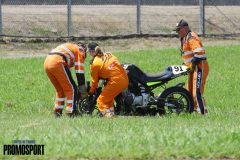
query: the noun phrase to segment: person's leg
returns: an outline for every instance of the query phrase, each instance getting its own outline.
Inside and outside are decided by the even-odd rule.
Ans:
[[[77,89],[77,87],[73,79],[70,71],[68,67],[67,67],[62,64],[61,63],[61,68],[58,72],[57,74],[60,75],[57,78],[63,89],[64,93],[66,97],[66,113],[73,114],[75,114],[77,109],[77,104],[79,99]]]
[[[100,112],[102,112],[103,116],[105,113],[112,112],[113,114],[114,110],[114,98],[125,89],[127,88],[128,84],[128,79],[127,79],[123,77],[116,77],[114,78],[113,78],[109,81],[97,100],[98,107]]]
[[[61,114],[64,107],[65,97],[64,92],[60,84],[54,76],[55,75],[50,74],[52,73],[47,73],[48,76],[54,87],[56,91],[56,96],[55,100],[54,111],[59,113]]]
[[[56,95],[54,108],[53,108],[55,116],[59,117],[60,116],[62,115],[62,111],[64,107],[65,96],[62,88],[60,84],[54,74],[59,68],[56,62],[50,58],[47,57],[44,64],[44,68],[47,75],[49,79],[53,85],[56,91]]]
[[[198,64],[196,71],[194,75],[193,82],[193,90],[194,96],[193,96],[195,103],[196,101],[197,111],[203,114],[207,113],[207,110],[205,102],[203,95],[204,89],[205,84],[208,73],[208,65],[203,63],[205,63],[205,61],[203,61]]]

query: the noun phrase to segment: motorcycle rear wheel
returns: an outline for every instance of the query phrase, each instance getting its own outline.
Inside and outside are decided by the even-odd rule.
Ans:
[[[157,109],[159,114],[161,115],[175,113],[179,114],[182,113],[192,113],[194,109],[194,102],[192,97],[189,91],[188,92],[185,88],[179,87],[170,87],[163,91],[158,98],[158,104]]]

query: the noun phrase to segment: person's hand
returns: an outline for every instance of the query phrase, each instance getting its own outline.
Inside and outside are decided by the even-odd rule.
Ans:
[[[187,70],[191,73],[194,71],[195,67],[195,65],[194,64],[190,64],[192,65],[188,66]]]
[[[80,99],[82,100],[86,98],[87,98],[88,94],[87,89],[85,85],[82,85],[78,87],[78,88],[80,95]]]
[[[88,96],[88,92],[84,92],[86,93],[80,93],[80,99],[82,100],[87,98]]]
[[[91,96],[92,96],[94,92],[92,92],[88,91],[88,95]]]
[[[187,70],[190,72],[192,70],[192,66],[188,66]]]

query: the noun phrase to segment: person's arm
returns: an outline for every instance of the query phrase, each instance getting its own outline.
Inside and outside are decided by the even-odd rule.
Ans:
[[[89,91],[89,94],[93,94],[96,89],[98,86],[99,76],[99,72],[98,74],[99,70],[99,66],[94,64],[91,64],[90,68],[91,70],[91,78],[92,76],[91,82],[91,84],[92,82],[91,87]]]
[[[76,75],[77,79],[78,85],[79,86],[85,85],[85,81],[84,68],[84,57],[83,53],[79,52],[75,58],[75,62],[74,63]]]
[[[205,60],[206,58],[205,51],[206,50],[202,47],[201,42],[200,40],[195,38],[196,37],[192,37],[189,41],[191,49],[193,52],[194,56],[191,62],[192,62],[192,66],[194,66],[198,64],[201,60]]]
[[[85,85],[85,77],[84,73],[76,73],[77,80],[78,82],[78,86]]]
[[[80,93],[81,98],[80,96],[81,100],[82,99],[86,97],[87,97],[87,89],[85,83],[84,65],[84,59],[85,61],[84,57],[85,58],[83,54],[84,53],[79,52],[75,58],[75,62],[74,63],[77,80],[78,86],[78,90]]]

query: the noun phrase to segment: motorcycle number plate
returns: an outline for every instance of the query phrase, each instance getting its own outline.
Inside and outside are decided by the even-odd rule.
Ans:
[[[187,72],[187,66],[183,65],[177,65],[179,66],[173,65],[175,66],[171,66],[173,74],[175,75]]]

